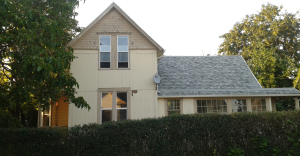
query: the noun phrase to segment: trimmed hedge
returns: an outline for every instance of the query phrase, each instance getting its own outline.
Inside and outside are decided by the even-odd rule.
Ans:
[[[300,111],[293,111],[289,112],[241,113],[227,115],[215,114],[210,114],[202,115],[198,114],[190,115],[177,115],[155,119],[129,120],[118,122],[109,122],[102,125],[92,124],[80,126],[76,126],[65,130],[59,129],[16,129],[12,130],[4,129],[0,129],[0,155],[203,155],[207,156],[212,155],[289,155],[300,155]]]

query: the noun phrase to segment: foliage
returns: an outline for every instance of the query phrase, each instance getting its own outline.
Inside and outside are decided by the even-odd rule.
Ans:
[[[294,111],[286,112],[245,113],[237,113],[228,115],[216,114],[175,115],[156,119],[130,120],[126,120],[118,122],[107,122],[102,125],[92,124],[72,127],[67,130],[45,129],[0,129],[0,134],[2,137],[0,140],[0,155],[18,155],[17,151],[22,152],[23,155],[37,155],[41,153],[47,153],[47,155],[141,155],[244,155],[300,155],[300,137],[299,133],[300,129],[300,117],[299,119],[300,111]]]
[[[228,33],[223,34],[220,38],[224,39],[223,43],[219,46],[219,53],[224,52],[228,55],[236,55],[240,52],[244,58],[256,77],[263,87],[269,88],[276,87],[292,87],[294,82],[294,86],[298,89],[300,85],[299,62],[300,52],[299,54],[300,42],[299,38],[300,36],[300,23],[298,11],[296,14],[285,12],[281,12],[282,8],[271,4],[263,5],[261,11],[256,14],[246,16],[242,21],[235,24],[232,30]]]
[[[21,124],[25,125],[25,112],[35,110],[38,103],[43,104],[43,106],[48,107],[50,101],[55,101],[65,94],[72,103],[81,108],[85,107],[89,109],[91,108],[82,97],[75,97],[76,91],[74,87],[80,87],[75,79],[69,71],[70,63],[75,57],[71,48],[65,46],[80,29],[77,26],[77,22],[74,18],[77,14],[74,10],[79,4],[79,0],[0,0],[0,21],[1,25],[0,32],[0,58],[1,62],[0,67],[0,108],[1,112],[8,112],[18,120],[21,116]]]

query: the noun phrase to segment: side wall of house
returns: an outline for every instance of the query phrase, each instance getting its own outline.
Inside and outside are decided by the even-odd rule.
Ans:
[[[130,69],[118,70],[98,70],[98,64],[99,50],[74,50],[74,55],[78,57],[71,65],[71,72],[79,84],[79,89],[77,89],[77,96],[82,96],[91,107],[91,110],[76,108],[74,104],[70,104],[69,111],[69,126],[91,123],[97,123],[97,117],[101,114],[96,110],[101,108],[99,106],[99,100],[97,94],[98,89],[117,88],[130,88],[129,94],[131,101],[128,108],[130,113],[129,115],[131,119],[138,119],[152,117],[156,117],[157,105],[157,93],[153,79],[153,75],[157,73],[157,50],[130,50],[129,54],[130,58]],[[132,93],[132,90],[137,90],[137,93]]]

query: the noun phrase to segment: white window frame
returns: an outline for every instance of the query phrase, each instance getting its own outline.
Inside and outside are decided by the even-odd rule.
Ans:
[[[100,35],[99,38],[99,69],[112,69],[112,39],[111,35]],[[110,58],[110,62],[109,60],[110,64],[110,68],[101,68],[101,52],[108,53],[109,52]],[[101,36],[109,36],[110,38],[110,51],[105,51],[101,51]]]
[[[102,111],[105,110],[111,110],[112,111],[111,115],[112,113],[111,119],[113,119],[113,102],[112,104],[112,108],[102,108],[102,94],[105,93],[112,93],[113,96],[113,92],[108,92],[110,91],[106,92],[101,92],[100,95],[101,95],[100,98],[101,96],[100,101],[101,99],[100,103],[100,107],[101,111],[100,109],[101,113],[100,112],[101,116],[101,124],[102,122]],[[112,95],[112,99],[113,101],[113,97]]]
[[[127,35],[118,35],[117,38],[117,68],[120,69],[128,69],[129,67],[129,36]],[[127,52],[127,57],[128,61],[127,59],[128,67],[126,68],[119,68],[119,65],[118,67],[119,63],[118,59],[119,57],[118,58],[119,54],[120,53],[124,53]],[[119,37],[122,36],[126,36],[128,41],[127,50],[128,51],[119,51],[119,46],[118,45]]]

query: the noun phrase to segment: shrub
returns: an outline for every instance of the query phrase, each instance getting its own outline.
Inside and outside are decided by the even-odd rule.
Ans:
[[[15,151],[22,151],[24,155],[41,155],[47,153],[47,155],[133,155],[234,155],[300,155],[300,137],[299,133],[300,129],[300,111],[294,111],[284,112],[246,113],[239,113],[227,115],[217,114],[211,114],[177,115],[154,119],[128,120],[117,122],[107,122],[102,125],[92,124],[72,127],[67,130],[45,129],[17,129],[13,130],[1,129],[0,135],[6,137],[1,138],[0,145],[0,155],[18,155]]]

